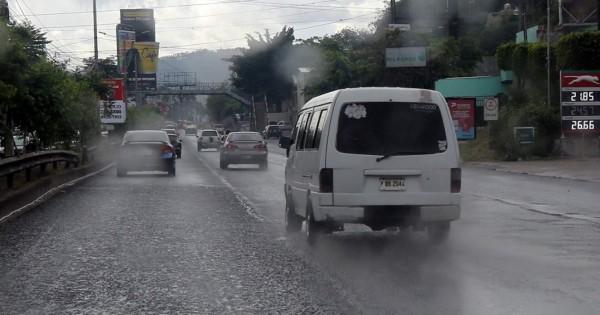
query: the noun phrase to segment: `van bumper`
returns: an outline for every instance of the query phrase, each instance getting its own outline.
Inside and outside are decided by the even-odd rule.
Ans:
[[[317,207],[313,206],[313,211],[316,221],[330,221],[344,223],[363,223],[365,218],[365,207],[355,207],[325,206]],[[416,209],[418,214],[415,219],[421,223],[441,221],[451,221],[459,219],[461,210],[459,205],[437,205],[433,206],[415,206],[410,208]],[[406,208],[398,207],[397,214],[401,216],[403,211],[406,211],[407,216],[416,213],[407,211]],[[386,210],[390,210],[387,206]]]

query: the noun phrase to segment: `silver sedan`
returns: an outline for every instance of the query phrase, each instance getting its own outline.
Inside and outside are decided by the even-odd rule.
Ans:
[[[261,169],[267,169],[268,165],[267,155],[268,156],[267,144],[258,132],[232,132],[227,137],[222,146],[220,154],[220,168],[225,169],[231,164],[258,164]]]

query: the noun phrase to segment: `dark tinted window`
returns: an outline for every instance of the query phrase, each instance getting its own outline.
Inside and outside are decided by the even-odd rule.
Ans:
[[[312,117],[309,123],[308,121],[308,126],[305,144],[305,149],[310,149],[315,148],[314,142],[315,140],[315,136],[318,124],[319,124],[320,116],[321,112],[319,111],[315,111],[312,116]]]
[[[447,151],[447,141],[442,118],[439,107],[435,104],[423,103],[386,103],[356,103],[346,104],[342,107],[339,119],[336,147],[341,152],[348,153],[374,155],[397,154],[431,154]]]
[[[261,135],[257,133],[233,133],[228,136],[227,141],[262,141],[263,139]]]
[[[124,136],[123,143],[130,142],[170,142],[165,131],[155,131],[149,130],[147,131],[133,131],[127,132]]]
[[[319,148],[321,137],[323,129],[327,115],[328,110],[324,109],[319,111],[319,117],[320,115],[319,123],[318,123],[314,139],[314,143],[313,147],[316,148],[314,149]]]
[[[218,136],[218,132],[215,130],[205,130],[207,131],[202,131],[201,136]]]
[[[304,141],[306,133],[306,127],[307,121],[310,115],[309,112],[304,112],[298,121],[298,123],[296,127],[297,131],[296,148],[298,150],[303,150],[304,148]]]

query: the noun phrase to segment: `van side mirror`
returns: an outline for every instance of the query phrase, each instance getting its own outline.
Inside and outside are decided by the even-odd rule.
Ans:
[[[291,144],[291,138],[287,137],[280,137],[279,139],[279,143],[278,145],[280,148],[289,149],[289,148]]]

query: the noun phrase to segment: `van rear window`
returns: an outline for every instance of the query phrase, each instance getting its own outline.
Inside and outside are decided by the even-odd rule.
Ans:
[[[339,118],[336,142],[336,147],[339,152],[345,153],[371,155],[385,155],[389,154],[400,155],[431,154],[447,151],[447,140],[442,116],[438,105],[429,103],[374,102],[365,103],[349,103],[343,105]]]

